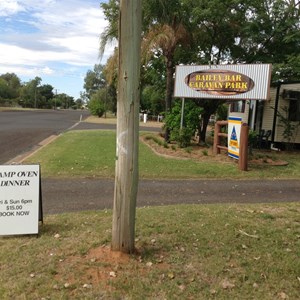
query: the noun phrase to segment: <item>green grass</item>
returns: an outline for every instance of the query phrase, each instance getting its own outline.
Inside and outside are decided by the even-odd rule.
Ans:
[[[71,131],[62,135],[55,141],[26,160],[25,163],[40,163],[43,177],[105,177],[110,178],[114,177],[115,165],[116,139],[114,131]],[[243,172],[238,169],[236,161],[226,162],[216,161],[212,156],[205,156],[204,160],[200,162],[192,159],[182,160],[162,157],[155,154],[144,144],[140,142],[139,168],[140,178],[168,178],[172,179],[189,178],[228,178],[245,179],[250,178],[254,179],[273,178],[300,178],[300,162],[298,153],[277,153],[272,154],[273,157],[286,160],[290,163],[288,166],[253,165],[249,165],[249,172]]]
[[[0,239],[0,299],[7,299],[222,299],[299,299],[300,277],[300,224],[299,219],[300,207],[299,203],[285,204],[238,205],[184,205],[144,208],[137,209],[136,234],[136,242],[137,254],[129,257],[115,257],[107,250],[110,244],[112,215],[110,211],[86,212],[46,216],[44,222],[40,227],[40,237],[21,236],[17,237],[4,237]],[[112,271],[116,277],[109,276]]]
[[[91,177],[97,176],[102,177],[111,177],[114,175],[115,153],[115,134],[110,131],[73,131],[64,134],[59,137],[53,142],[27,160],[26,163],[31,162],[40,163],[43,176],[64,177],[74,177],[78,176]]]
[[[299,219],[300,203],[277,203],[273,204],[239,205],[184,205],[138,208],[136,219],[136,254],[131,256],[117,256],[109,251],[111,240],[112,211],[85,212],[45,216],[44,225],[40,225],[40,238],[28,236],[8,237],[0,237],[0,299],[173,299],[271,299],[299,299],[300,279],[300,224]],[[113,177],[115,162],[115,133],[111,131],[72,131],[64,134],[28,159],[25,163],[40,163],[43,177]],[[290,163],[286,167],[270,167],[269,165],[251,166],[249,172],[242,172],[238,170],[236,162],[221,163],[206,155],[204,161],[169,159],[156,155],[144,144],[140,142],[140,174],[142,178],[300,178],[300,163],[297,154],[284,154],[284,159]],[[282,160],[283,153],[279,153],[277,158]]]
[[[0,112],[3,111],[19,110],[37,110],[33,108],[28,108],[16,107],[0,107]]]

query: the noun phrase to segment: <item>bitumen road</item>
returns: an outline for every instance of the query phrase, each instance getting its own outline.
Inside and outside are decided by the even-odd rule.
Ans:
[[[30,110],[26,111],[18,110],[8,110],[6,111],[0,111],[0,164],[14,161],[13,159],[27,154],[36,149],[43,144],[44,140],[51,136],[56,136],[67,130],[105,129],[112,130],[116,128],[116,124],[94,124],[86,122],[79,122],[84,120],[91,114],[85,110]],[[157,131],[160,129],[158,128],[147,127],[146,123],[144,126],[140,126],[140,130],[147,131]]]
[[[282,202],[300,202],[300,180],[206,180],[140,180],[137,201],[137,207],[169,205],[180,204],[205,204],[228,203],[259,203]],[[113,205],[114,189],[114,181],[109,179],[99,179],[84,178],[80,179],[42,179],[43,203],[43,210],[45,214],[53,214],[86,210],[96,210],[111,209]]]
[[[45,139],[52,135],[57,135],[66,130],[78,122],[86,118],[90,114],[86,111],[64,110],[29,110],[25,111],[19,110],[0,111],[0,164],[3,164],[17,156],[32,150],[34,148]]]

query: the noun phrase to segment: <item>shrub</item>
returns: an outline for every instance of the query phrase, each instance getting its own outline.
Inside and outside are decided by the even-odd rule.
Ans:
[[[187,147],[186,146],[185,151],[190,154],[192,151],[192,147]]]
[[[191,139],[194,133],[192,129],[187,128],[177,129],[178,128],[171,130],[171,139],[176,141],[181,149],[182,148],[188,147],[191,143]]]
[[[277,116],[279,119],[279,124],[278,126],[283,128],[283,134],[282,132],[283,137],[283,141],[287,143],[286,145],[286,149],[289,150],[293,150],[295,142],[295,139],[297,135],[299,127],[300,127],[300,120],[296,123],[290,119],[289,114],[289,109],[287,106],[283,106],[282,111],[277,111]]]
[[[163,147],[168,149],[169,147],[167,142],[163,142]]]
[[[90,110],[91,114],[100,117],[102,117],[105,112],[105,108],[104,103],[99,100],[99,99],[94,98],[92,99],[91,99],[88,105],[88,106]]]
[[[202,152],[204,156],[208,156],[208,152],[207,149],[204,149]]]
[[[107,90],[105,88],[101,88],[103,89],[100,89],[96,92],[92,94],[91,99],[88,104],[88,106],[92,114],[96,116],[101,117],[107,112],[108,108],[108,102],[109,98],[107,94]]]
[[[253,153],[253,149],[256,145],[257,141],[257,133],[255,131],[251,130],[250,129],[248,136],[249,153],[251,156]]]
[[[203,109],[199,107],[192,101],[185,101],[183,124],[183,128],[181,128],[181,117],[182,101],[176,101],[170,113],[167,114],[165,121],[166,127],[170,129],[171,133],[170,138],[178,143],[180,147],[186,147],[190,145],[191,139],[195,133],[199,125],[200,120],[199,118]]]

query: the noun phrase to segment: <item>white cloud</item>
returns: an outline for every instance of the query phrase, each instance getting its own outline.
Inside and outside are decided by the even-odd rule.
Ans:
[[[9,16],[17,13],[24,10],[22,6],[17,2],[19,1],[11,0],[0,0],[0,16]]]
[[[72,95],[79,95],[79,91],[83,88],[80,84],[74,84],[78,78],[81,83],[88,69],[92,69],[95,63],[100,63],[98,59],[99,51],[99,38],[101,33],[107,25],[99,5],[100,1],[96,0],[44,0],[40,1],[34,0],[0,0],[0,74],[8,72],[16,74],[22,78],[32,78],[36,76],[52,78],[54,82],[58,82],[63,86],[71,86],[76,85],[77,91],[68,92]],[[109,46],[103,56],[101,63],[105,63],[106,60],[113,51],[114,46]],[[69,77],[70,82],[63,83],[62,80],[68,80]],[[63,90],[62,86],[57,88]]]
[[[99,48],[99,38],[100,34],[106,25],[103,14],[100,9],[98,1],[96,6],[92,7],[90,1],[85,2],[81,1],[68,0],[64,1],[42,1],[40,2],[28,0],[18,2],[21,3],[19,10],[28,11],[32,13],[25,19],[23,15],[17,19],[33,31],[24,33],[14,30],[9,32],[9,36],[1,35],[0,63],[7,65],[11,63],[29,65],[33,66],[55,61],[77,66],[89,66],[97,63]],[[16,13],[18,10],[11,10],[11,14]],[[17,5],[17,1],[9,1],[13,4]]]
[[[54,73],[54,69],[53,71],[52,69],[48,67],[43,67],[45,68],[41,68],[43,69],[41,70],[43,74],[50,75],[52,75]]]
[[[9,73],[21,74],[24,76],[28,77],[32,77],[32,78],[36,76],[42,77],[44,75],[53,75],[55,72],[56,71],[48,67],[38,68],[40,67],[31,67],[25,68],[27,67],[22,67],[15,65],[9,65],[9,66],[5,68],[5,71]],[[0,70],[0,75],[1,73],[1,68]]]

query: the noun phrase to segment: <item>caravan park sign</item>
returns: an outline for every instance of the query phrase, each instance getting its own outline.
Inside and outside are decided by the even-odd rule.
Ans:
[[[252,90],[254,86],[254,83],[252,79],[245,75],[237,72],[222,70],[203,70],[205,71],[200,71],[189,74],[185,77],[185,82],[188,87],[196,91],[202,91],[212,95],[235,95],[248,92]]]
[[[220,99],[253,99],[265,100],[269,98],[270,74],[270,64],[257,64],[253,65],[220,65],[211,67],[209,66],[176,66],[176,73],[174,97],[191,98],[206,98],[211,99],[215,98]]]

